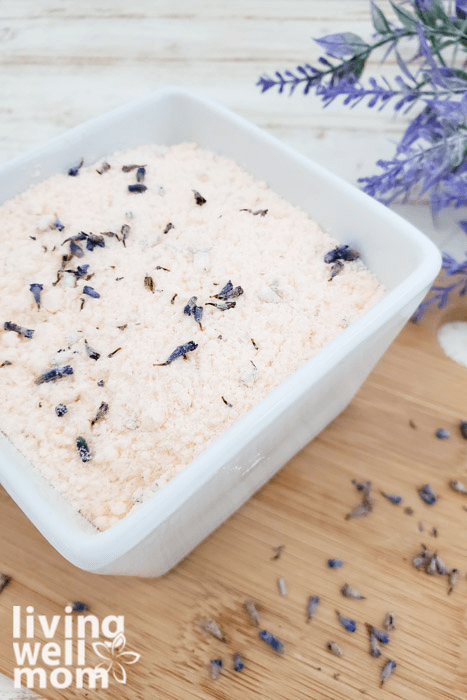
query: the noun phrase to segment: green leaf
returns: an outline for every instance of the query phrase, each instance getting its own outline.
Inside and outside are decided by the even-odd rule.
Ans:
[[[416,31],[417,19],[412,13],[405,9],[397,5],[391,0],[390,0],[390,4],[399,20],[405,28],[411,31]]]
[[[392,31],[389,23],[381,9],[372,1],[371,6],[372,21],[376,32],[382,35],[389,33]]]

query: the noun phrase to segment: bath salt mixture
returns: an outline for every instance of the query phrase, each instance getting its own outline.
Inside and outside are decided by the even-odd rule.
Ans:
[[[1,227],[0,291],[2,315],[0,335],[0,429],[27,459],[71,502],[74,508],[101,530],[108,528],[171,479],[228,428],[386,293],[350,248],[341,247],[308,216],[249,175],[235,163],[186,142],[169,148],[152,145],[116,154],[96,164],[81,163],[33,187],[0,207]]]

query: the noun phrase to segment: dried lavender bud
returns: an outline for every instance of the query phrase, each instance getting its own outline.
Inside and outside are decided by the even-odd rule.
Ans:
[[[97,384],[99,387],[103,387],[105,384],[104,380],[101,380],[97,382]]]
[[[128,191],[131,193],[141,193],[147,190],[147,187],[143,184],[139,183],[137,184],[132,184],[128,185]]]
[[[0,365],[0,368],[7,366],[12,365],[12,362],[8,360],[4,360]]]
[[[234,288],[232,282],[229,280],[223,288],[218,294],[212,295],[213,298],[215,298],[226,301],[226,300],[238,297],[244,293],[244,291],[240,285]]]
[[[222,632],[218,624],[215,620],[210,619],[204,620],[201,624],[201,628],[205,631],[213,636],[223,642],[227,641],[225,636]]]
[[[370,633],[369,637],[370,647],[370,655],[373,657],[377,658],[381,656],[381,652],[378,639],[373,633]]]
[[[458,581],[460,574],[459,570],[457,568],[453,568],[449,575],[449,583],[448,594],[451,594],[455,587]]]
[[[78,601],[74,601],[71,605],[73,613],[74,612],[84,612],[88,610],[89,610],[89,608],[87,604],[83,602]]]
[[[110,353],[109,353],[107,357],[110,358],[111,358],[120,351],[123,349],[120,347],[119,347],[113,351]]]
[[[371,513],[373,509],[373,505],[371,495],[371,482],[357,482],[356,480],[352,480],[352,482],[358,490],[363,492],[362,498],[362,502],[349,513],[345,517],[346,520],[357,517],[363,517]]]
[[[382,671],[381,676],[381,688],[391,675],[397,666],[396,662],[392,660],[388,660],[385,665]]]
[[[437,430],[435,434],[438,439],[446,439],[450,438],[450,433],[446,430],[442,428],[441,428]]]
[[[190,315],[194,314],[194,310],[196,307],[197,297],[193,295],[183,309],[183,313],[186,315],[190,316]]]
[[[340,657],[343,657],[344,655],[342,650],[337,643],[331,641],[329,642],[328,642],[326,646],[328,650],[329,651],[333,654]]]
[[[202,319],[203,315],[203,307],[201,306],[195,306],[193,316],[194,314],[194,318],[197,323],[201,324]]]
[[[310,596],[308,599],[306,608],[307,622],[312,620],[320,602],[320,598],[317,596]]]
[[[121,228],[122,241],[124,246],[125,248],[126,246],[126,241],[130,233],[131,229],[129,225],[127,224],[123,224]]]
[[[197,205],[201,206],[205,204],[207,200],[197,191],[192,189],[195,199]]]
[[[214,306],[216,308],[222,311],[228,310],[235,307],[237,302],[233,301],[226,301],[219,304],[214,303],[210,302],[206,302],[205,306],[206,305]]]
[[[141,166],[139,167],[138,168],[136,174],[136,179],[138,183],[142,183],[144,180],[146,174],[146,170],[145,167]]]
[[[467,421],[461,421],[459,425],[459,427],[462,437],[467,440]]]
[[[454,480],[450,482],[450,486],[453,490],[462,494],[467,494],[467,488],[462,482],[455,480]]]
[[[357,627],[355,620],[342,616],[337,610],[336,612],[337,616],[340,623],[344,628],[347,631],[352,633],[356,631]]]
[[[404,509],[404,513],[408,515],[413,515],[414,512],[413,509],[409,506]]]
[[[54,223],[55,228],[60,231],[63,231],[65,227],[61,221],[57,218]]]
[[[282,577],[277,580],[277,583],[280,595],[285,597],[287,594],[287,588],[285,579]]]
[[[422,549],[420,553],[414,558],[412,562],[416,569],[421,569],[426,568],[431,559],[433,555],[423,544]]]
[[[89,268],[89,264],[85,264],[81,266],[77,266],[77,270],[65,270],[65,272],[72,274],[77,278],[84,277],[87,273]]]
[[[9,321],[4,323],[4,331],[13,331],[26,338],[33,338],[34,330],[25,328],[18,325]]]
[[[341,245],[343,246],[338,246],[334,249],[328,252],[324,257],[324,262],[327,264],[333,263],[338,260],[351,261],[355,260],[360,257],[359,253],[356,250],[350,249],[348,245]]]
[[[255,350],[259,350],[259,348],[257,344],[256,343],[253,338],[249,339],[251,340],[252,344],[255,349]]]
[[[68,365],[63,367],[54,367],[48,370],[37,378],[34,383],[39,385],[45,383],[56,380],[64,376],[73,374],[73,370],[71,366]]]
[[[89,295],[90,297],[95,298],[100,298],[100,295],[93,287],[86,285],[83,288],[83,294]]]
[[[233,407],[233,403],[232,405],[229,401],[226,400],[224,396],[221,396],[221,398],[225,405],[227,405],[229,407]]]
[[[388,612],[385,617],[383,621],[383,627],[386,631],[390,631],[395,630],[395,619],[393,614],[389,612]]]
[[[128,324],[124,324],[116,327],[121,331],[123,331],[127,328]]]
[[[184,356],[189,352],[193,351],[199,346],[194,341],[190,341],[183,345],[178,346],[171,354],[167,360],[163,363],[157,363],[153,366],[164,366],[169,364],[179,357]]]
[[[330,270],[330,274],[329,281],[330,281],[342,271],[344,267],[344,265],[341,260],[336,260],[332,265]]]
[[[327,563],[329,568],[339,568],[343,566],[344,562],[343,560],[337,559],[329,559]]]
[[[137,164],[132,164],[130,165],[126,165],[122,166],[122,171],[125,172],[129,172],[133,170],[137,169],[145,166],[141,166]]]
[[[395,504],[400,504],[402,501],[402,497],[398,495],[394,494],[388,494],[382,491],[381,490],[381,494],[388,500],[392,503]]]
[[[0,574],[0,594],[6,586],[11,582],[12,578],[8,575],[4,574]]]
[[[32,283],[29,288],[32,294],[37,305],[38,309],[40,309],[40,298],[41,292],[43,289],[43,285],[38,283]]]
[[[175,293],[171,299],[170,302],[173,305],[174,304],[175,300],[178,295],[178,293]]]
[[[57,417],[63,417],[67,412],[67,406],[63,404],[57,404],[57,407],[56,405],[55,410]]]
[[[435,554],[432,559],[433,562],[433,559],[436,566],[437,573],[440,575],[448,575],[448,577],[451,573],[451,569],[445,565],[443,561],[441,560],[437,554]],[[428,566],[427,568],[427,574],[428,572]]]
[[[104,402],[102,402],[98,410],[97,411],[95,418],[91,421],[91,428],[97,422],[103,418],[107,412],[109,408],[108,404]]]
[[[92,252],[96,246],[101,247],[105,247],[105,241],[102,235],[90,233],[91,234],[86,234],[86,247],[88,251]]]
[[[161,270],[170,272],[171,270],[165,267],[158,265],[155,269],[157,270]]]
[[[82,248],[74,241],[76,240],[71,239],[70,242],[70,252],[77,257],[80,258],[84,256],[84,252]]]
[[[278,546],[274,546],[272,547],[274,554],[272,558],[272,560],[278,560],[280,557],[284,548],[284,545],[280,545]]]
[[[155,289],[155,286],[154,281],[152,277],[148,275],[146,275],[144,279],[144,287],[153,293],[154,293]]]
[[[429,505],[433,505],[437,501],[437,497],[433,490],[429,484],[424,484],[418,491],[419,496],[425,503]]]
[[[111,168],[110,164],[108,162],[104,161],[100,167],[101,168],[96,169],[96,172],[101,175],[103,174]]]
[[[357,590],[349,586],[349,584],[345,583],[342,587],[340,593],[345,597],[354,599],[358,600],[362,600],[365,599],[365,596],[361,595]]]
[[[238,672],[241,672],[244,668],[244,663],[242,658],[239,653],[235,653],[234,656],[234,670]]]
[[[258,633],[259,638],[267,644],[274,650],[279,653],[283,653],[284,649],[283,644],[277,637],[273,636],[269,631],[263,630]]]
[[[434,537],[438,537],[438,531],[436,527],[433,527],[431,531],[430,530],[430,535]]]
[[[96,361],[100,358],[100,353],[99,353],[90,346],[88,345],[87,340],[84,341],[85,345],[85,348],[88,356],[92,359]]]
[[[390,640],[388,634],[370,624],[366,623],[366,627],[369,635],[374,635],[379,642],[384,645],[388,644]]]
[[[244,602],[244,607],[251,621],[254,625],[259,626],[260,620],[259,614],[254,600],[248,600]]]
[[[423,524],[420,522],[419,521],[418,526],[419,532],[423,532],[424,530]]]
[[[83,166],[84,162],[84,161],[82,158],[78,166],[73,167],[68,170],[68,175],[71,176],[76,177],[79,173],[80,168]]]
[[[163,234],[167,234],[170,230],[175,228],[173,224],[170,221],[165,227],[163,231]]]
[[[210,668],[211,676],[212,680],[217,680],[219,677],[221,672],[222,666],[222,660],[220,659],[215,659],[210,661]]]
[[[86,441],[82,436],[78,436],[76,440],[76,445],[78,452],[80,458],[82,462],[88,462],[91,458],[91,454]]]

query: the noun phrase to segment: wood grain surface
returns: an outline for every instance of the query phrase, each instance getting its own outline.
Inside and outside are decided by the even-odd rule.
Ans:
[[[142,655],[139,662],[129,667],[126,685],[112,684],[108,691],[43,689],[43,698],[119,698],[123,700],[246,699],[260,698],[352,700],[360,697],[412,700],[466,700],[466,650],[467,498],[448,489],[449,479],[467,480],[467,444],[458,431],[459,420],[467,419],[466,370],[445,357],[436,341],[436,329],[444,316],[435,311],[420,325],[408,324],[346,411],[173,571],[160,579],[101,577],[81,572],[66,562],[43,539],[7,495],[0,489],[0,569],[14,579],[0,595],[0,671],[12,678],[14,665],[11,622],[13,606],[33,606],[43,616],[60,615],[70,600],[84,600],[98,617],[124,615],[127,646]],[[341,30],[371,36],[368,0],[199,0],[141,0],[136,4],[115,0],[4,0],[0,5],[0,164],[81,122],[166,85],[182,85],[228,106],[350,181],[375,172],[374,161],[392,155],[393,143],[407,122],[360,107],[352,112],[337,103],[324,111],[317,99],[260,93],[254,84],[260,74],[316,60],[320,52],[311,38]],[[445,577],[428,576],[410,564],[423,543],[462,574],[457,589],[448,597]],[[370,657],[364,622],[380,625],[387,611],[394,612],[397,628],[379,660]],[[436,231],[425,204],[406,206],[401,211],[447,249],[456,237],[451,220]],[[284,640],[285,654],[278,656],[258,639],[258,629],[248,621],[242,606],[246,598],[257,599],[263,626]],[[344,520],[360,497],[350,480],[371,479],[375,493],[375,509],[366,519]],[[204,618],[216,618],[228,638],[223,644],[199,628]],[[435,506],[426,506],[417,495],[417,487],[429,482],[440,496]],[[305,607],[309,595],[319,595],[322,601],[312,623],[305,622]],[[357,621],[358,631],[350,635],[338,625],[335,609]],[[363,592],[365,601],[345,600],[339,591],[345,581]],[[399,665],[382,690],[380,673],[386,657]],[[209,660],[221,657],[225,663],[220,679],[209,678]],[[402,506],[392,505],[379,494],[380,489],[404,496]],[[233,652],[242,654],[246,667],[241,674],[231,670]],[[332,639],[344,649],[343,659],[330,655],[325,645]],[[345,559],[344,567],[332,571],[325,563],[330,556]],[[288,596],[280,597],[276,580],[282,576],[287,580]],[[434,434],[440,426],[452,432],[450,440],[438,440]],[[465,306],[449,311],[449,318],[467,318]],[[281,558],[273,561],[273,546],[284,545]],[[389,61],[384,74],[394,76],[398,69]],[[382,70],[375,58],[369,70],[375,75]],[[1,700],[11,700],[7,689]]]
[[[459,434],[459,421],[466,418],[465,391],[466,370],[447,358],[437,344],[436,329],[442,317],[434,311],[421,325],[408,324],[347,409],[270,482],[169,574],[159,579],[101,577],[79,571],[65,561],[42,538],[6,494],[1,492],[0,524],[2,535],[1,568],[14,579],[0,595],[0,670],[11,677],[14,665],[11,630],[12,605],[33,605],[39,615],[61,614],[69,600],[84,600],[101,620],[109,614],[124,615],[127,647],[141,654],[141,659],[128,669],[127,685],[110,684],[109,690],[88,691],[83,697],[137,699],[219,698],[229,700],[257,698],[312,699],[399,698],[406,700],[459,700],[467,697],[465,664],[466,650],[467,543],[465,538],[467,497],[449,490],[450,479],[467,479],[467,441]],[[451,596],[445,576],[430,576],[413,568],[412,561],[423,543],[462,575]],[[380,659],[370,657],[365,622],[379,626],[388,610],[396,617],[396,628]],[[249,598],[257,600],[262,626],[284,641],[285,654],[277,655],[258,638],[258,629],[247,618],[242,605]],[[346,520],[345,515],[359,502],[359,495],[350,480],[372,480],[375,497],[373,512],[365,518]],[[228,640],[224,643],[200,629],[208,617],[217,620]],[[428,482],[440,497],[433,507],[421,502],[416,489]],[[41,695],[50,699],[82,697],[84,691],[45,689]],[[386,658],[395,659],[397,668],[382,690],[378,681]],[[306,623],[305,606],[309,595],[318,595],[322,601],[312,622]],[[336,610],[358,621],[355,634],[344,631],[337,621]],[[345,582],[361,591],[366,600],[346,600],[339,591]],[[219,680],[210,679],[209,662],[216,657],[223,660],[224,668]],[[336,641],[345,653],[343,659],[331,655],[325,647],[328,641]],[[381,496],[380,491],[401,494],[404,502],[396,507]],[[240,674],[232,670],[232,656],[240,652],[246,665]],[[449,311],[449,319],[467,318],[466,306]],[[341,570],[327,567],[329,556],[345,560]],[[438,440],[434,434],[440,426],[451,432],[449,440]],[[277,578],[287,579],[287,597],[279,595]],[[284,545],[280,559],[273,560],[273,546]],[[408,505],[414,514],[404,513]]]

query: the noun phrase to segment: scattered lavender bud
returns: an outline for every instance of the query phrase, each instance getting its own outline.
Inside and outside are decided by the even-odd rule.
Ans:
[[[175,228],[173,224],[170,221],[165,227],[163,231],[163,234],[167,234],[170,230]]]
[[[252,337],[251,339],[250,339],[253,346],[255,350],[259,350],[259,348],[257,344],[256,343]]]
[[[413,515],[414,512],[412,507],[409,506],[404,509],[404,513],[408,515]]]
[[[152,277],[148,275],[146,275],[144,279],[144,287],[149,291],[153,293],[154,293],[155,289],[155,286],[154,281]]]
[[[420,521],[418,524],[418,528],[419,532],[423,532],[424,530],[423,524]]]
[[[280,595],[285,597],[287,594],[287,588],[285,579],[281,577],[277,581],[277,583]]]
[[[192,190],[194,195],[196,204],[200,206],[204,205],[205,204],[207,200],[197,191],[196,190]]]
[[[433,555],[423,544],[422,549],[420,553],[413,558],[413,564],[417,569],[421,569],[426,567],[430,561]]]
[[[436,554],[432,557],[435,561],[437,572],[440,575],[448,575],[448,577],[451,573],[451,569],[445,565],[443,561],[441,560],[437,554]]]
[[[329,651],[333,654],[337,656],[342,657],[344,656],[343,652],[339,645],[335,642],[332,641],[328,642],[326,646],[328,650]]]
[[[308,599],[306,608],[307,622],[312,620],[320,602],[320,598],[317,596],[310,596]]]
[[[0,365],[0,368],[7,366],[12,365],[12,362],[8,360],[4,360]]]
[[[79,601],[74,601],[71,605],[73,613],[74,612],[84,612],[88,610],[89,610],[89,608],[87,604],[83,602]]]
[[[202,319],[203,313],[203,307],[196,305],[197,297],[193,295],[183,309],[184,314],[189,316],[193,315],[196,322],[200,324]]]
[[[370,636],[372,633],[381,644],[385,645],[389,643],[389,635],[385,632],[367,623],[366,622],[366,627]]]
[[[438,575],[439,573],[437,563],[437,557],[435,553],[430,559],[428,562],[425,570],[428,575]]]
[[[455,587],[459,579],[460,574],[459,569],[455,568],[450,572],[449,577],[449,583],[448,594],[451,594]]]
[[[83,288],[83,294],[89,295],[90,297],[95,298],[100,298],[100,295],[93,287],[86,285]]]
[[[210,661],[210,668],[211,676],[212,680],[217,680],[219,677],[221,672],[222,666],[222,660],[220,659],[215,659]]]
[[[224,396],[221,396],[221,398],[224,404],[230,408],[233,407],[233,404],[228,401],[227,400]]]
[[[467,421],[461,421],[459,427],[462,437],[467,440]]]
[[[63,404],[57,404],[57,407],[56,405],[55,410],[57,417],[63,417],[67,412],[67,406]]]
[[[354,599],[358,600],[362,600],[366,598],[355,589],[349,586],[349,584],[345,583],[341,589],[341,594],[345,597]]]
[[[43,285],[38,283],[33,283],[31,284],[30,285],[30,290],[33,295],[35,301],[37,305],[38,309],[40,309],[40,298],[41,292],[43,289]]]
[[[353,479],[352,482],[356,487],[363,494],[361,503],[357,506],[349,513],[345,517],[346,521],[351,518],[364,517],[373,511],[373,503],[371,495],[371,482],[357,482]]]
[[[88,344],[86,339],[85,342],[85,348],[88,356],[92,359],[96,361],[100,358],[100,353],[99,353],[90,346]]]
[[[436,527],[433,527],[431,531],[430,530],[430,535],[434,537],[438,537],[438,531]]]
[[[450,433],[446,430],[442,428],[441,428],[437,430],[435,434],[438,439],[446,439],[450,438]]]
[[[450,485],[451,489],[462,494],[466,495],[467,493],[467,488],[462,482],[455,480],[454,480],[450,482]]]
[[[40,384],[45,383],[59,379],[66,375],[73,375],[73,370],[71,366],[68,365],[63,367],[55,367],[48,370],[37,378],[35,381],[35,384]]]
[[[259,614],[254,600],[248,600],[244,602],[244,607],[251,621],[254,625],[259,626],[260,620]]]
[[[269,631],[263,630],[258,633],[259,638],[267,644],[274,650],[279,653],[283,653],[284,649],[283,644],[277,637],[273,636]]]
[[[278,560],[280,557],[284,548],[284,545],[280,545],[278,546],[274,546],[272,547],[274,554],[272,558],[272,560]]]
[[[373,657],[377,658],[381,656],[381,652],[378,639],[373,633],[370,633],[369,637],[370,647],[370,655]]]
[[[54,223],[55,228],[60,231],[63,231],[65,227],[61,221],[57,218],[56,219]]]
[[[84,162],[84,161],[82,158],[78,166],[73,167],[68,170],[68,175],[71,176],[76,177],[79,173],[80,168],[83,166]]]
[[[88,251],[92,252],[96,246],[101,247],[105,247],[105,241],[103,235],[90,233],[86,235],[86,247]]]
[[[34,330],[25,328],[18,325],[9,321],[4,323],[4,331],[13,331],[26,338],[33,338]]]
[[[233,301],[226,301],[218,304],[219,303],[206,302],[205,306],[206,305],[214,306],[216,308],[222,311],[228,310],[235,307],[237,302]]]
[[[102,402],[98,410],[97,411],[95,418],[91,421],[91,427],[93,427],[95,423],[102,419],[105,415],[107,412],[109,408],[108,404],[104,402]]]
[[[78,436],[76,440],[76,445],[78,452],[80,458],[82,462],[87,462],[91,460],[91,455],[86,440],[82,436]]]
[[[251,213],[254,216],[259,216],[263,217],[268,213],[268,209],[262,209],[264,210],[259,209],[255,211],[253,211],[250,209],[243,208],[238,211],[243,211]]]
[[[138,183],[142,183],[144,180],[146,174],[146,170],[145,167],[141,166],[139,167],[138,168],[136,174],[136,179]]]
[[[3,573],[1,574],[0,575],[0,593],[3,591],[6,586],[10,583],[12,579],[9,575]]]
[[[128,191],[131,193],[141,193],[147,190],[147,187],[143,184],[139,183],[137,184],[132,184],[128,185]]]
[[[222,632],[218,624],[215,620],[210,619],[204,620],[201,624],[201,628],[205,631],[213,636],[223,642],[227,641],[225,636]]]
[[[65,270],[65,272],[72,274],[77,278],[78,278],[86,276],[89,268],[89,264],[85,264],[81,266],[77,266],[77,270]]]
[[[111,358],[120,351],[123,349],[120,347],[119,347],[115,349],[115,350],[108,354],[107,358]]]
[[[355,479],[352,479],[351,482],[355,487],[358,491],[363,491],[367,490],[372,487],[371,486],[371,482],[369,481],[359,482]]]
[[[122,166],[122,171],[125,172],[130,172],[141,167],[145,167],[137,164],[132,164],[130,165],[126,165]]]
[[[329,282],[343,270],[344,266],[343,262],[341,260],[337,260],[337,261],[333,263],[330,269],[330,273]]]
[[[71,239],[70,240],[70,252],[77,257],[80,258],[84,256],[84,252],[82,248],[77,244],[75,240]]]
[[[105,384],[104,380],[99,380],[97,383],[97,384],[99,387],[103,387]]]
[[[381,490],[381,494],[388,500],[392,503],[395,504],[400,504],[402,501],[402,497],[398,495],[394,494],[388,494],[382,491]]]
[[[218,294],[212,295],[214,299],[215,298],[225,301],[229,299],[235,298],[245,293],[241,286],[234,287],[230,279],[223,288]]]
[[[418,491],[419,496],[425,503],[429,505],[433,505],[437,501],[437,497],[433,490],[429,484],[424,484]]]
[[[244,668],[244,663],[242,658],[239,653],[235,653],[234,656],[234,670],[238,672],[241,672]]]
[[[327,563],[329,568],[339,568],[343,566],[344,565],[344,561],[339,559],[329,559]]]
[[[395,630],[395,619],[393,613],[388,612],[385,617],[383,621],[383,628],[387,631],[391,631]]]
[[[352,633],[356,631],[357,627],[355,620],[342,616],[337,610],[336,612],[337,616],[340,623],[346,631],[347,631]]]
[[[188,343],[179,346],[174,350],[166,361],[162,363],[157,363],[153,366],[164,366],[169,364],[179,357],[184,356],[189,352],[193,351],[199,346],[193,341],[189,341]]]
[[[108,171],[111,167],[109,163],[105,161],[104,161],[100,167],[101,168],[96,169],[96,172],[101,175]]]
[[[382,671],[381,676],[381,688],[391,675],[397,666],[396,662],[392,660],[388,660],[385,665]]]
[[[341,245],[330,251],[324,256],[324,262],[327,264],[333,263],[338,260],[350,261],[354,261],[360,257],[359,253],[355,250],[349,248],[349,245]]]
[[[125,248],[126,246],[126,241],[129,236],[131,229],[131,227],[127,224],[123,224],[121,228],[122,242],[124,246]]]

